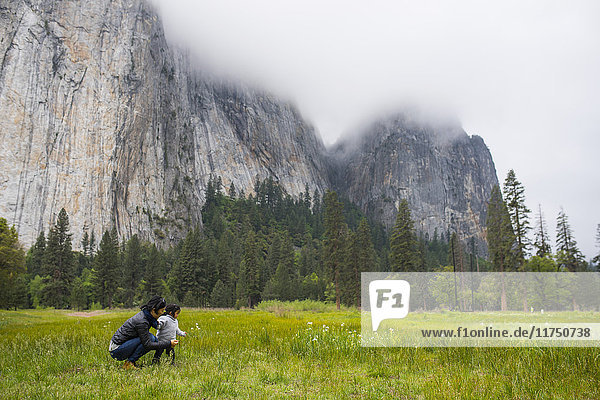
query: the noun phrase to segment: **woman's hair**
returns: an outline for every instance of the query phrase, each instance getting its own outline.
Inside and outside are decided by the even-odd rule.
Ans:
[[[166,307],[166,302],[164,298],[160,296],[155,295],[144,305],[140,308],[143,310],[152,311],[152,310],[157,311],[162,308]]]
[[[181,307],[179,305],[175,304],[169,304],[166,306],[165,313],[174,316],[175,312],[180,311],[181,309]]]

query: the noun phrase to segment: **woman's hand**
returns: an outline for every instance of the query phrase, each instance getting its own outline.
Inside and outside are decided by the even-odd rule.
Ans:
[[[171,340],[171,347],[174,348],[179,342],[178,340]]]

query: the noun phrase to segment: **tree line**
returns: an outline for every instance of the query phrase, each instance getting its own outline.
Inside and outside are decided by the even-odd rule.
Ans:
[[[587,265],[577,248],[565,216],[561,226],[561,246],[556,255],[551,255],[544,224],[540,230],[540,239],[530,245],[526,238],[529,211],[524,207],[522,187],[514,177],[505,183],[505,201],[498,187],[493,190],[488,211],[488,239],[491,263],[479,256],[474,241],[461,239],[456,231],[434,232],[432,237],[415,231],[408,201],[400,200],[394,228],[388,234],[382,225],[369,219],[354,205],[333,191],[309,193],[308,187],[297,197],[290,196],[273,178],[255,182],[253,194],[247,196],[231,184],[226,191],[219,177],[210,177],[205,193],[205,203],[202,208],[203,226],[192,228],[183,240],[171,247],[160,247],[134,235],[121,243],[115,230],[104,230],[98,244],[95,234],[97,227],[84,226],[80,251],[73,250],[71,229],[66,211],[62,208],[47,235],[42,230],[33,246],[25,253],[18,241],[16,230],[0,218],[0,254],[2,302],[6,307],[48,307],[81,309],[136,306],[151,294],[159,293],[185,306],[208,307],[252,307],[262,300],[284,300],[309,299],[334,302],[338,305],[360,305],[360,273],[374,271],[463,271],[580,269]],[[528,251],[532,245],[544,247],[545,252],[527,259]],[[512,185],[518,188],[508,193]]]
[[[535,217],[531,220],[531,211],[525,204],[525,190],[522,184],[516,177],[515,171],[511,169],[508,173],[501,192],[499,185],[493,188],[487,211],[487,237],[490,259],[497,271],[503,271],[558,272],[563,271],[576,272],[597,270],[592,266],[600,263],[600,253],[588,263],[579,249],[565,212],[561,207],[556,220],[556,247],[553,253],[547,225],[543,212],[540,204]],[[597,228],[597,235],[596,240],[600,248],[600,223]],[[534,239],[530,240],[530,233],[533,229]]]

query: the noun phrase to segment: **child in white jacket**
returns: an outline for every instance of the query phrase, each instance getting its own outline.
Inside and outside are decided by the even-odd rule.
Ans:
[[[168,304],[165,309],[165,314],[159,317],[158,320],[157,337],[159,342],[162,340],[175,340],[177,336],[187,336],[186,332],[180,330],[178,326],[178,321],[177,319],[180,313],[181,309],[177,304]],[[164,349],[160,349],[155,352],[153,364],[157,364],[160,363],[160,359]],[[172,347],[167,350],[167,356],[172,353],[172,365],[175,361],[175,353]]]

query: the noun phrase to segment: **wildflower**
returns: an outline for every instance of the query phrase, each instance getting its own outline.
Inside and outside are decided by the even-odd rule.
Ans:
[[[313,323],[309,321],[310,322],[307,322],[308,325],[312,325]]]

